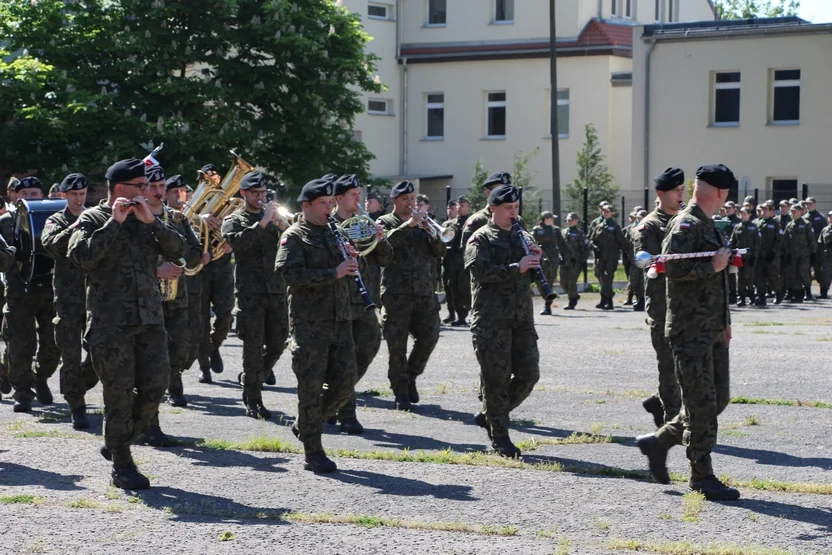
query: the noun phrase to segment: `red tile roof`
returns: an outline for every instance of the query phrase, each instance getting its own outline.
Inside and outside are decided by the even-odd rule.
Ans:
[[[627,24],[611,23],[593,18],[587,24],[581,32],[576,42],[579,45],[594,46],[609,46],[632,47],[633,27]]]

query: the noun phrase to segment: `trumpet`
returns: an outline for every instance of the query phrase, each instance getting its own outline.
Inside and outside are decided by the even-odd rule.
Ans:
[[[294,214],[283,205],[275,201],[271,201],[266,204],[272,204],[276,207],[271,220],[277,225],[284,227],[288,227],[297,221]]]
[[[420,218],[422,221],[421,227],[426,230],[431,237],[435,239],[437,238],[444,243],[448,243],[453,240],[455,233],[453,229],[449,227],[443,227],[434,220],[425,212],[413,209],[411,212],[412,217]]]

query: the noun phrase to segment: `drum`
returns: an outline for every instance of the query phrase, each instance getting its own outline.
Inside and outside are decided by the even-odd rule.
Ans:
[[[14,245],[16,249],[16,258],[18,270],[22,281],[28,285],[34,276],[36,254],[50,256],[42,245],[40,240],[47,218],[66,207],[66,201],[62,199],[36,200],[19,199],[16,205],[14,235]]]

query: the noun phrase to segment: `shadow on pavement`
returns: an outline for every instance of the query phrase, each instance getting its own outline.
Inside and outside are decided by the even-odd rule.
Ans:
[[[32,485],[41,486],[47,489],[54,490],[61,490],[68,491],[85,489],[76,484],[84,477],[80,475],[66,475],[48,471],[32,468],[14,463],[2,461],[0,464],[0,485],[5,486],[17,486]]]
[[[757,449],[751,449],[727,445],[717,445],[714,449],[715,452],[730,456],[749,459],[755,459],[758,464],[765,465],[771,465],[787,467],[816,467],[827,470],[832,469],[832,458],[814,457],[801,457],[779,452]]]
[[[232,450],[205,449],[198,447],[186,447],[181,450],[181,457],[195,461],[194,466],[229,467],[242,467],[264,472],[281,473],[288,471],[279,465],[290,463],[290,459],[283,457],[258,457],[245,452]]]
[[[470,496],[471,487],[451,484],[431,484],[420,480],[386,475],[372,472],[355,470],[340,470],[326,477],[330,479],[350,484],[377,489],[380,494],[388,495],[414,497],[427,496],[439,499],[446,499],[458,501],[475,501],[480,498]]]
[[[832,509],[825,507],[815,508],[789,504],[775,501],[744,498],[729,504],[735,506],[773,517],[801,522],[818,526],[816,534],[801,534],[795,538],[804,541],[810,541],[832,537]]]
[[[147,506],[171,514],[173,520],[185,522],[226,522],[242,520],[256,520],[258,524],[268,524],[279,525],[290,524],[282,518],[293,511],[285,508],[252,507],[221,497],[185,491],[180,489],[168,487],[153,487],[152,489],[135,493]]]

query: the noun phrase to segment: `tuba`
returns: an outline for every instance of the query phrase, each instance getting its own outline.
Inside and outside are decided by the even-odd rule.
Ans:
[[[367,256],[374,250],[378,243],[376,235],[376,223],[373,219],[369,217],[359,203],[358,208],[359,213],[337,225],[350,240],[358,251],[360,256]]]
[[[246,162],[234,151],[230,151],[234,158],[232,165],[219,185],[212,183],[206,176],[202,177],[192,198],[183,208],[183,212],[197,232],[203,248],[203,253],[210,252],[212,260],[217,260],[224,255],[223,248],[226,242],[221,233],[221,229],[212,229],[200,216],[212,215],[220,220],[243,205],[243,200],[239,198],[234,198],[238,193],[242,178],[246,174],[256,169]],[[203,267],[201,262],[196,268],[184,270],[185,275],[190,276],[197,274]]]

